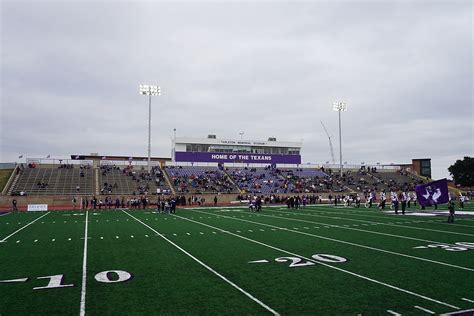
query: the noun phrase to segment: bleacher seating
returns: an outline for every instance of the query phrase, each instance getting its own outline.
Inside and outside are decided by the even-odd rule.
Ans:
[[[170,189],[165,180],[162,170],[158,167],[153,167],[151,171],[151,175],[148,174],[147,170],[141,169],[136,170],[136,169],[129,167],[120,168],[119,166],[111,165],[102,165],[99,171],[99,191],[101,195],[131,195],[152,194],[156,194],[158,189],[162,192],[168,192]]]
[[[286,193],[308,193],[339,192],[347,191],[342,180],[341,182],[337,174],[329,174],[317,169],[282,169],[279,174],[285,178],[285,188],[287,188]]]
[[[277,169],[265,168],[229,168],[225,170],[241,190],[245,192],[266,194],[273,193],[285,193],[284,185],[284,179],[279,176]]]
[[[12,190],[12,195],[17,195],[21,192],[25,192],[28,195],[89,195],[93,194],[93,169],[81,169],[76,166],[76,168],[59,168],[55,167],[43,168],[25,168],[20,172],[19,177]]]
[[[412,176],[408,173],[402,170],[396,171],[389,171],[383,170],[371,174],[375,177],[381,180],[384,184],[387,190],[393,190],[397,191],[400,190],[413,191],[415,186],[424,182],[420,179]]]
[[[169,166],[165,168],[168,175],[172,185],[173,185],[177,194],[186,193],[239,193],[238,189],[234,184],[222,170],[216,167],[197,167]]]
[[[367,193],[373,190],[377,192],[385,188],[383,181],[373,177],[371,174],[364,170],[345,170],[341,179],[338,172],[330,171],[334,176],[344,184],[344,186],[348,188],[353,191],[360,192],[365,192]]]
[[[13,195],[18,195],[22,192],[26,195],[93,195],[97,192],[102,195],[141,195],[173,192],[178,195],[184,194],[221,193],[280,194],[310,194],[348,192],[358,192],[366,194],[371,191],[375,192],[397,190],[405,190],[412,191],[417,184],[424,183],[421,179],[403,170],[379,170],[362,167],[358,170],[345,170],[341,178],[337,170],[325,169],[293,168],[234,168],[168,166],[162,169],[158,166],[153,167],[150,175],[144,166],[140,167],[104,165],[97,170],[89,166],[67,165],[55,166],[31,165],[27,167],[22,167],[8,192]],[[167,175],[174,189],[168,186]]]

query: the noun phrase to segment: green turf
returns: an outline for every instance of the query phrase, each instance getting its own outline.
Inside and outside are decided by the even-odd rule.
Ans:
[[[170,315],[250,315],[271,314],[271,310],[284,315],[390,315],[388,311],[409,315],[428,314],[415,306],[440,314],[474,308],[474,277],[474,217],[457,217],[453,226],[446,223],[446,216],[396,216],[373,209],[337,208],[330,206],[313,206],[298,210],[289,210],[285,207],[267,207],[260,213],[251,213],[244,208],[213,208],[179,209],[176,215],[159,214],[152,210],[88,211],[88,224],[85,313],[97,315],[161,314]],[[26,282],[0,283],[0,315],[59,314],[79,314],[81,303],[85,224],[86,213],[72,210],[58,212],[16,213],[0,216],[0,273],[0,280],[28,278]],[[124,282],[104,283],[94,278],[100,271],[127,270],[133,277]],[[62,284],[75,284],[70,287],[33,290],[34,287],[46,286],[50,280],[38,277],[63,275]],[[317,253],[345,258],[345,262],[321,263],[311,257]],[[448,250],[458,242],[473,243],[471,248]],[[292,259],[305,266],[289,267]],[[242,290],[235,288],[214,273],[219,274]],[[109,279],[114,281],[118,276],[110,272]],[[466,204],[466,210],[474,210],[473,204]],[[266,260],[263,264],[248,262]]]

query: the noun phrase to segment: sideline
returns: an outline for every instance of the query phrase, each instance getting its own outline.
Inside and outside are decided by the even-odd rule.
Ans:
[[[456,232],[441,230],[425,228],[407,226],[396,224],[392,224],[380,222],[364,220],[353,219],[349,218],[334,217],[322,215],[315,215],[318,214],[326,214],[316,210],[307,209],[306,211],[312,212],[317,214],[307,214],[301,213],[299,214],[305,215],[309,215],[333,219],[352,221],[368,223],[373,223],[381,225],[411,229],[428,231],[435,232],[451,234],[467,236],[474,237],[474,234],[471,234]],[[348,214],[343,214],[339,213],[336,215],[346,215]]]
[[[285,219],[296,221],[309,223],[332,227],[337,228],[350,230],[359,231],[366,233],[370,233],[398,238],[419,241],[447,245],[451,246],[451,243],[440,242],[431,240],[412,237],[397,235],[396,234],[384,233],[376,231],[367,230],[339,225],[330,224],[312,221],[300,219],[292,218],[287,218]],[[293,214],[296,215],[309,216],[318,217],[322,217],[317,215],[311,214]],[[285,212],[269,210],[270,212],[274,212],[281,213],[289,215],[293,213],[285,213]],[[286,218],[284,217],[273,217],[276,218]],[[260,215],[263,216],[267,216],[272,217],[267,215]],[[344,220],[343,218],[339,218],[340,220]],[[376,223],[373,224],[377,225]]]

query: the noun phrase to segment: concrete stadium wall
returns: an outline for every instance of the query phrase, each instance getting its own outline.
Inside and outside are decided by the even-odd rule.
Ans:
[[[68,209],[73,209],[72,196],[0,196],[0,211],[7,211],[11,210],[13,198],[17,200],[17,208],[22,211],[27,209],[27,204],[48,204],[48,208],[53,210]],[[232,205],[237,199],[238,194],[204,194],[200,195],[195,195],[205,199],[205,205],[214,205],[214,197],[217,196],[219,205]],[[97,198],[105,199],[106,196],[110,196],[114,199],[118,197],[121,199],[122,196],[116,195],[98,195]],[[158,199],[158,195],[147,196],[154,205]],[[141,196],[123,195],[124,199],[132,198],[136,198]],[[329,193],[323,193],[325,194],[320,194],[324,200],[327,200]],[[293,196],[298,194],[275,194],[279,196]],[[77,208],[79,208],[80,198],[78,195]],[[186,200],[193,195],[186,195]],[[332,196],[337,195],[337,193],[333,193]],[[92,196],[88,196],[89,200]],[[305,194],[299,194],[301,196]]]

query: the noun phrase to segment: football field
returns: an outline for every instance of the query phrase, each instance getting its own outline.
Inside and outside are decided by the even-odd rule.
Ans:
[[[250,212],[245,208],[210,208],[178,209],[176,214],[162,214],[153,209],[139,210],[109,210],[30,212],[0,214],[0,315],[86,315],[147,315],[156,314],[179,315],[261,315],[270,314],[293,315],[410,315],[455,314],[472,315],[474,311],[474,216],[457,216],[453,224],[447,224],[447,216],[396,215],[376,209],[338,207],[317,205],[295,210],[284,207],[264,207],[261,213]],[[474,212],[474,204],[465,208]]]

